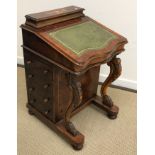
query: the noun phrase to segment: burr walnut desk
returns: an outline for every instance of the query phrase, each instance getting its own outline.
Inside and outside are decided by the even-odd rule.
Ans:
[[[28,101],[27,105],[30,114],[34,114],[39,119],[51,128],[61,134],[73,147],[73,148],[78,150],[82,148],[84,141],[84,136],[76,128],[70,120],[71,117],[91,103],[106,111],[109,118],[114,120],[117,116],[118,112],[118,107],[114,105],[112,100],[107,94],[107,89],[110,84],[120,76],[121,72],[121,60],[115,56],[124,51],[124,46],[127,42],[127,39],[83,14],[83,8],[72,6],[70,7],[26,15],[26,20],[25,24],[21,25],[23,37],[23,46],[26,77],[27,91]],[[100,64],[107,64],[110,68],[110,73],[108,77],[102,85],[100,92],[101,92],[101,97],[96,95],[100,69]]]

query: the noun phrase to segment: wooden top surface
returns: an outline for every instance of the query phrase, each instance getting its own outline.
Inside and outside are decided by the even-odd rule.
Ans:
[[[42,12],[30,14],[25,16],[27,18],[35,21],[39,21],[44,20],[56,18],[62,16],[69,15],[67,14],[72,14],[74,13],[83,11],[84,9],[79,7],[73,6],[68,6],[70,7],[61,8],[53,10]]]

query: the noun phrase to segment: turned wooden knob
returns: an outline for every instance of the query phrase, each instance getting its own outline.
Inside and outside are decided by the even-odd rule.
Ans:
[[[44,88],[48,88],[49,86],[49,84],[45,84],[44,87]]]
[[[35,102],[35,99],[31,99],[30,102],[31,104]]]
[[[43,73],[46,74],[50,71],[47,70],[44,70]]]
[[[28,78],[32,78],[33,76],[34,75],[30,74],[29,73]]]
[[[29,88],[29,92],[32,92],[33,90],[33,88]]]
[[[29,60],[28,59],[27,64],[31,64],[32,62],[33,61]]]
[[[45,111],[46,116],[50,111],[48,109],[47,111]]]
[[[46,103],[50,100],[48,98],[44,98],[44,103]]]

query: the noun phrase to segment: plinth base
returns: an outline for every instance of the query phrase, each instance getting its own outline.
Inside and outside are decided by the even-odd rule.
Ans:
[[[29,104],[27,104],[27,106],[29,110],[29,114],[34,115],[40,120],[44,123],[50,128],[56,132],[57,134],[61,134],[63,137],[64,138],[72,145],[75,150],[79,150],[82,149],[84,142],[84,134],[83,136],[80,132],[77,136],[73,136],[68,132],[67,131],[65,127],[64,121],[62,120],[56,123],[54,123],[47,118],[42,114],[39,112]]]
[[[84,135],[82,135],[79,131],[79,134],[75,136],[74,136],[67,131],[66,129],[64,120],[58,121],[60,122],[55,123],[50,120],[44,115],[38,111],[29,104],[27,104],[29,114],[32,115],[34,115],[40,120],[57,133],[62,135],[72,146],[75,150],[81,150],[83,148],[84,140]],[[80,110],[82,109],[86,106],[90,104],[91,103],[95,104],[98,107],[107,112],[107,114],[110,119],[114,119],[118,117],[117,116],[119,109],[117,106],[113,105],[112,107],[108,107],[108,106],[103,104],[102,102],[102,98],[98,96],[96,96],[88,102],[82,106],[83,107],[78,109]],[[72,113],[75,114],[75,112]]]

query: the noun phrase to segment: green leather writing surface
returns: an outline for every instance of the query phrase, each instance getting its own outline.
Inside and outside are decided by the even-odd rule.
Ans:
[[[88,51],[88,50],[91,51],[92,50],[104,48],[110,41],[117,38],[117,36],[110,32],[105,29],[99,25],[93,22],[89,21],[87,22],[86,22],[72,26],[58,30],[53,32],[49,32],[49,36],[53,38],[64,46],[69,49],[74,53],[79,56]]]

